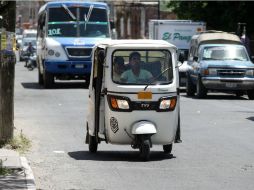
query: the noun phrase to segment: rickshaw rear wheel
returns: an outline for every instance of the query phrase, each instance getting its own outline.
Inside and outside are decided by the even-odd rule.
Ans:
[[[168,145],[163,145],[163,150],[165,154],[170,154],[172,150],[172,144],[166,144]]]
[[[140,156],[143,161],[148,161],[150,156],[150,143],[149,139],[147,139],[143,141],[140,146]]]
[[[96,140],[95,136],[93,136],[89,135],[89,152],[92,153],[96,153],[97,152],[98,144]]]

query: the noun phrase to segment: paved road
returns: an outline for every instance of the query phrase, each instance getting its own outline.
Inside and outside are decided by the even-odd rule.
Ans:
[[[99,152],[94,155],[89,154],[87,146],[84,142],[85,130],[85,117],[87,110],[87,99],[88,91],[79,83],[58,83],[56,88],[48,90],[42,89],[37,83],[37,70],[28,71],[23,67],[23,63],[17,63],[16,68],[15,101],[15,126],[31,139],[33,147],[26,155],[31,164],[35,177],[37,189],[58,189],[107,190],[127,190],[131,189],[140,190],[152,190],[156,189],[165,190],[171,189],[188,190],[192,189],[199,190],[219,189],[224,190],[254,190],[254,101],[249,101],[247,97],[239,98],[226,94],[213,94],[206,99],[200,100],[193,98],[187,98],[182,92],[181,101],[182,136],[183,144],[176,144],[173,148],[172,155],[166,156],[162,154],[160,146],[153,146],[150,162],[140,162],[138,158],[138,151],[134,150],[127,146],[110,145],[103,143],[99,146]]]

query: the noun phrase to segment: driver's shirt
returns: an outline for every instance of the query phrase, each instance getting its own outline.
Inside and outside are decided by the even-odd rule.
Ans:
[[[153,77],[151,73],[149,71],[141,69],[139,73],[139,76],[137,76],[133,73],[131,69],[129,70],[128,70],[123,73],[122,72],[121,78],[122,80],[127,82],[128,83],[137,83],[144,82],[149,80]]]

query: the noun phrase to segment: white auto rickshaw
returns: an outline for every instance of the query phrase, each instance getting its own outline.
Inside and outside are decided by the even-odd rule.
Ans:
[[[176,47],[162,40],[109,40],[96,45],[93,50],[92,58],[93,60],[89,89],[89,105],[87,119],[87,128],[86,143],[89,144],[89,151],[93,153],[97,152],[98,144],[102,141],[113,144],[124,144],[131,145],[133,149],[139,148],[141,158],[145,161],[149,159],[150,149],[154,144],[163,146],[164,153],[171,153],[173,142],[180,142],[180,115],[179,86]]]

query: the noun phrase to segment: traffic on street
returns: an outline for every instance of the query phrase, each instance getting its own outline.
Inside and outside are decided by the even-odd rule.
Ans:
[[[141,0],[97,1],[53,1],[2,1],[0,5],[0,176],[0,189],[77,190],[166,190],[170,189],[183,190],[254,190],[254,161],[254,27],[252,16],[254,3],[245,1],[234,2],[220,1],[145,1]]]
[[[174,145],[171,155],[164,154],[161,146],[154,145],[151,150],[150,162],[142,162],[139,157],[138,150],[133,150],[130,146],[122,145],[111,145],[104,142],[101,143],[96,154],[89,153],[88,146],[85,142],[86,132],[86,116],[88,108],[88,89],[84,87],[84,82],[71,82],[60,81],[51,89],[45,89],[37,83],[37,68],[30,72],[25,68],[23,62],[18,62],[16,66],[15,89],[15,125],[18,130],[22,130],[32,142],[32,148],[26,154],[34,174],[37,189],[142,189],[187,189],[253,189],[254,164],[253,160],[254,146],[252,142],[254,137],[254,102],[248,99],[247,94],[239,98],[233,94],[221,93],[211,93],[206,99],[198,99],[194,97],[187,97],[185,91],[181,91],[180,99],[182,143]]]

